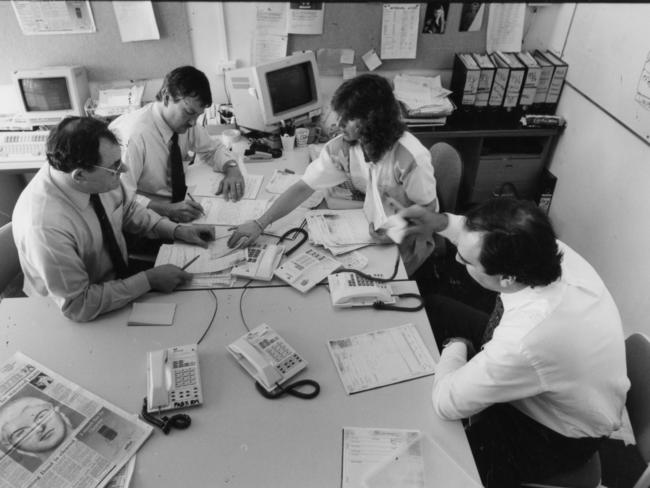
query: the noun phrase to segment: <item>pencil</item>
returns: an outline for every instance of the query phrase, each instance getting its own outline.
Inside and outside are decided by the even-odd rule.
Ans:
[[[198,203],[190,193],[188,191],[187,195],[190,200],[196,203]],[[205,215],[205,214],[203,210],[201,210],[201,213],[204,217]]]
[[[199,258],[199,254],[188,261],[188,262],[180,269],[185,270],[193,263]]]

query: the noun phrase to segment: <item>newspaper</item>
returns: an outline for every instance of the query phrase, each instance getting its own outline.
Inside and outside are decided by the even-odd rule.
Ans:
[[[141,446],[152,432],[152,427],[50,370],[17,351],[13,357],[0,367],[0,488],[81,488],[106,486]]]

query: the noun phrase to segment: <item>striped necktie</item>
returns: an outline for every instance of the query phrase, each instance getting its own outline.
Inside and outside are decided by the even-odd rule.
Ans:
[[[98,194],[91,194],[90,199],[94,210],[98,218],[102,234],[104,244],[107,248],[118,279],[123,279],[129,276],[127,265],[124,259],[109,219],[106,213],[103,205]]]
[[[178,133],[174,133],[171,139],[170,154],[171,177],[172,195],[172,203],[175,203],[184,200],[187,188],[186,185],[181,153],[178,141]]]

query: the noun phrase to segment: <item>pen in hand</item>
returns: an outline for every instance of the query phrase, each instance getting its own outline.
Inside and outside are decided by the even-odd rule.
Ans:
[[[190,200],[195,203],[198,203],[190,193],[188,191],[187,195]],[[201,207],[200,211],[203,216],[205,216],[205,213]]]
[[[185,270],[193,263],[199,258],[199,254],[191,259],[184,265],[183,265],[181,269],[184,270]]]

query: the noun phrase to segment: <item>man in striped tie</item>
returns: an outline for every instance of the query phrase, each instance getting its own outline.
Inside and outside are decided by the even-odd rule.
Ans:
[[[191,275],[175,266],[165,265],[138,272],[129,272],[124,232],[170,240],[178,240],[204,247],[214,238],[214,228],[210,226],[176,224],[137,203],[121,183],[120,175],[127,169],[122,165],[120,148],[115,137],[104,122],[86,117],[70,117],[63,120],[50,134],[47,144],[47,164],[40,169],[19,197],[13,213],[13,233],[25,279],[24,290],[28,296],[39,295],[52,297],[67,318],[77,321],[88,321],[105,312],[119,308],[151,290],[170,292]]]
[[[483,203],[463,216],[435,213],[414,206],[402,211],[401,216],[413,223],[409,232],[430,234],[436,231],[457,245],[456,259],[483,288],[499,293],[493,315],[457,313],[463,308],[446,299],[431,300],[432,308],[428,310],[437,338],[443,346],[435,377],[432,397],[435,413],[446,419],[467,419],[466,431],[483,483],[490,487],[518,487],[523,482],[542,482],[548,477],[581,466],[597,451],[600,441],[619,428],[629,382],[626,375],[624,337],[618,309],[602,280],[586,260],[557,238],[548,217],[531,202],[500,197]]]

